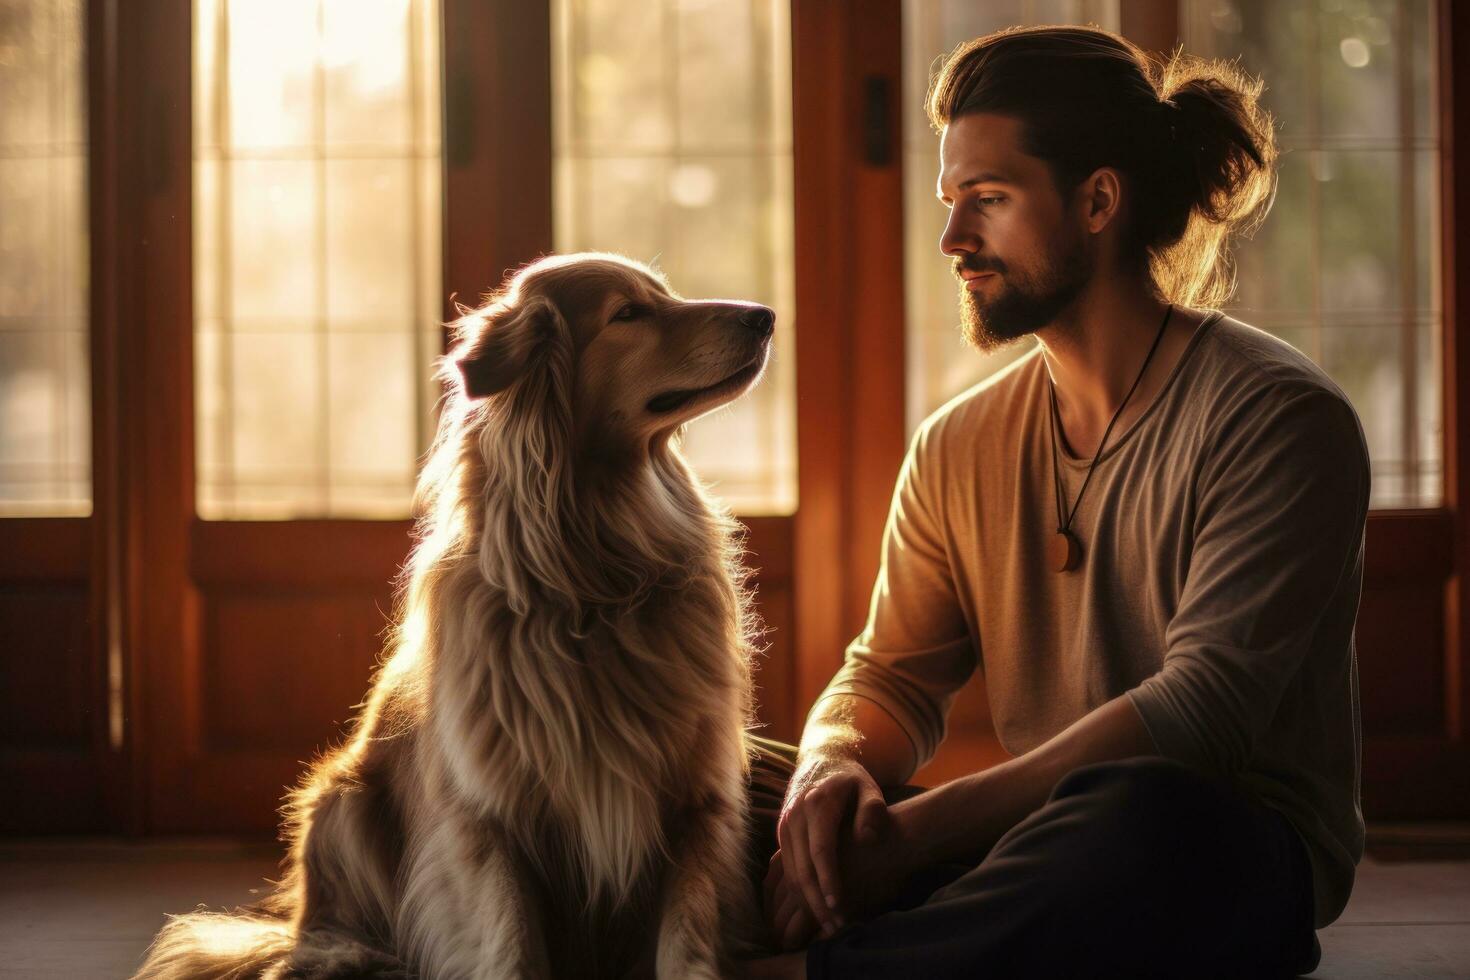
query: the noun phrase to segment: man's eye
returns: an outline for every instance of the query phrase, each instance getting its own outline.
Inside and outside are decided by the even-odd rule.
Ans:
[[[991,196],[993,197],[982,197],[978,199],[978,203],[982,206],[988,206],[992,203],[999,203],[1005,200],[1004,198]]]

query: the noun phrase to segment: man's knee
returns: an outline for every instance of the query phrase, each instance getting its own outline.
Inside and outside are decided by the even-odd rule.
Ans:
[[[1103,761],[1078,767],[1065,774],[1055,785],[1049,801],[1080,794],[1091,794],[1120,805],[1141,805],[1157,802],[1167,805],[1188,797],[1220,790],[1221,777],[1207,773],[1174,759],[1155,755],[1148,755]]]
[[[1135,847],[1154,851],[1167,839],[1177,842],[1194,831],[1204,831],[1210,815],[1220,813],[1218,802],[1227,789],[1222,778],[1162,756],[1139,756],[1078,766],[1056,783],[1048,803],[1069,803],[1086,811],[1088,843],[1124,849]]]

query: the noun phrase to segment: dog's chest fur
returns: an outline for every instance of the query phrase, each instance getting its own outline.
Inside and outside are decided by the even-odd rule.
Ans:
[[[644,602],[615,622],[596,621],[579,636],[549,610],[514,616],[494,594],[466,582],[464,632],[445,629],[433,717],[441,738],[455,745],[450,760],[454,785],[472,807],[504,829],[545,887],[549,927],[604,933],[606,942],[637,959],[635,937],[646,935],[657,914],[650,904],[680,812],[703,803],[710,784],[729,777],[730,753],[740,751],[743,684],[731,638],[740,636],[738,599],[722,570],[711,568],[709,574],[692,574],[681,589],[654,589]]]
[[[663,869],[657,859],[649,859],[629,892],[619,899],[589,897],[585,872],[570,846],[570,832],[547,828],[537,843],[543,850],[535,861],[525,860],[526,880],[533,883],[534,893],[531,897],[544,932],[551,976],[587,978],[649,978],[654,978]]]

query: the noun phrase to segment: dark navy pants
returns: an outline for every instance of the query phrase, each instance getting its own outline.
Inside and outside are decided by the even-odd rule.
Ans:
[[[1125,978],[1276,978],[1309,973],[1317,967],[1321,953],[1313,926],[1312,881],[1305,847],[1289,821],[1232,782],[1160,756],[1142,756],[1081,766],[1059,780],[1047,802],[1003,835],[978,866],[950,865],[927,869],[907,882],[892,909],[811,944],[806,955],[809,978]],[[760,757],[751,776],[752,866],[761,878],[776,848],[775,823],[796,755],[796,747],[755,736]],[[917,786],[887,792],[890,804],[923,791]]]

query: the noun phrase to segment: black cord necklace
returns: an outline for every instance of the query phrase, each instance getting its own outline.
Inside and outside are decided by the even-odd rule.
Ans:
[[[1064,490],[1060,476],[1056,432],[1056,422],[1058,414],[1054,385],[1049,370],[1047,374],[1051,407],[1050,424],[1055,498],[1058,522],[1057,531],[1049,546],[1049,554],[1056,572],[1065,572],[1078,566],[1081,558],[1081,543],[1070,528],[1096,465],[1106,445],[1109,434],[1140,382],[1161,340],[1172,313],[1172,304],[1169,304],[1153,343],[1133,384],[1105,429],[1101,442],[1090,463],[1082,486],[1069,512],[1063,508]]]

